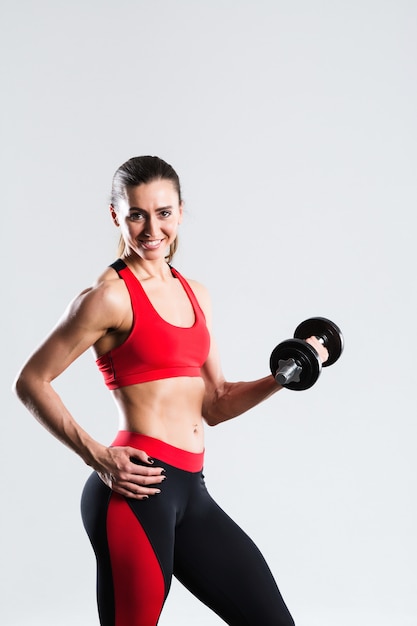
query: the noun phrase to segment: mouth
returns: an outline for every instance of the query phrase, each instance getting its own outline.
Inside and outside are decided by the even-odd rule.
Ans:
[[[154,240],[141,240],[140,243],[142,247],[149,250],[156,249],[159,247],[163,240],[161,239],[156,239]]]

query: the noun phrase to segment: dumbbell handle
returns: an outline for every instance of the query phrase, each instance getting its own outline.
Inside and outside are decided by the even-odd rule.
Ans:
[[[285,360],[281,358],[278,362],[278,369],[275,375],[275,379],[278,383],[282,385],[286,385],[293,382],[296,383],[300,382],[300,377],[302,370],[301,366],[294,358],[290,358]],[[324,346],[325,341],[323,337],[315,336],[318,341]]]
[[[291,382],[296,382],[297,384],[300,380],[300,375],[302,371],[302,367],[292,358],[288,358],[290,359],[284,360],[280,359],[278,363],[278,369],[275,375],[276,382],[282,385],[285,385]]]

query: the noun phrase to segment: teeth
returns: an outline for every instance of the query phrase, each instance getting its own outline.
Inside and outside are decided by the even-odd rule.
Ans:
[[[141,243],[147,247],[156,247],[160,244],[162,240],[154,240],[152,241],[145,241]]]

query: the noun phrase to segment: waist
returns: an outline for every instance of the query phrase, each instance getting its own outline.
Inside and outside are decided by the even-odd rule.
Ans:
[[[204,446],[204,436],[202,418],[202,407],[205,389],[204,381],[200,378],[176,378],[161,380],[125,387],[111,392],[118,408],[119,418],[119,430],[145,434],[150,437],[167,442],[181,449],[200,453]]]
[[[128,446],[145,451],[148,456],[165,462],[179,469],[191,472],[198,472],[202,470],[204,461],[204,451],[196,453],[181,449],[161,440],[140,433],[124,430],[120,430],[112,444],[113,447],[118,446]]]

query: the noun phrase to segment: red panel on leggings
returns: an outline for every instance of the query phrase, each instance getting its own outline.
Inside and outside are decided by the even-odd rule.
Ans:
[[[108,508],[107,523],[107,531],[113,579],[115,604],[115,626],[154,626],[157,622],[164,603],[165,593],[164,578],[157,558],[145,532],[124,498],[113,492]],[[146,564],[146,568],[138,564]]]

